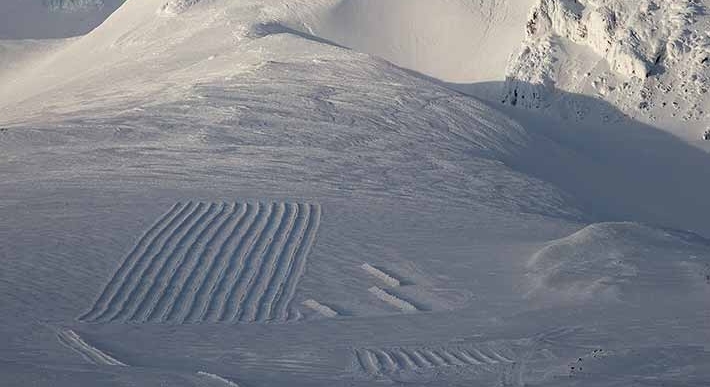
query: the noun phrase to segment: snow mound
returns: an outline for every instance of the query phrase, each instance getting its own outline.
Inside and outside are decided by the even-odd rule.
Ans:
[[[644,297],[649,297],[658,292],[675,292],[685,294],[692,289],[700,287],[707,288],[710,271],[710,241],[693,234],[655,228],[635,223],[602,223],[589,226],[572,235],[554,242],[536,253],[528,263],[530,277],[533,281],[533,295],[550,294],[580,300],[600,297],[621,300],[637,300]]]
[[[546,108],[554,102],[556,88],[569,92],[598,96],[619,107],[628,114],[654,119],[652,107],[673,109],[668,116],[682,116],[685,120],[702,118],[707,101],[707,85],[710,80],[710,36],[705,4],[699,0],[645,0],[632,2],[617,0],[540,0],[531,11],[526,28],[526,38],[516,59],[511,62],[507,74],[508,81],[504,102],[529,108]]]

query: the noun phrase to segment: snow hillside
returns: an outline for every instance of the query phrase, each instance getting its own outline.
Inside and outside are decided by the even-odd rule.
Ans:
[[[709,111],[706,89],[710,73],[707,6],[702,0],[688,0],[627,2],[619,0],[593,1],[557,0],[503,1],[483,0],[475,2],[458,0],[432,2],[424,1],[331,0],[310,3],[306,12],[282,8],[280,14],[299,15],[292,18],[274,17],[295,29],[356,50],[384,58],[396,64],[453,85],[461,91],[496,102],[542,111],[567,120],[599,120],[614,113],[595,104],[583,104],[558,92],[584,94],[608,102],[628,116],[655,124],[687,139],[696,140]],[[481,87],[480,82],[495,82],[491,87]]]
[[[502,386],[527,387],[710,386],[710,221],[710,158],[705,150],[674,135],[679,128],[629,117],[620,105],[581,91],[569,91],[550,82],[521,67],[517,80],[506,78],[506,63],[518,63],[517,51],[545,38],[580,50],[578,67],[549,62],[574,72],[591,62],[615,62],[614,75],[620,77],[651,52],[652,37],[639,38],[645,51],[611,54],[582,47],[585,42],[561,37],[569,12],[581,12],[581,23],[606,2],[524,2],[505,0],[128,0],[90,33],[71,39],[1,41],[0,66],[0,306],[0,386],[348,386]],[[525,90],[548,90],[540,109],[521,109]],[[525,32],[528,16],[542,10],[539,30]],[[500,104],[506,90],[518,90],[518,104]],[[570,105],[598,109],[582,120]],[[486,102],[452,89],[491,98]],[[658,14],[657,28],[672,16]],[[597,111],[611,118],[599,126]],[[65,7],[59,14],[81,12]]]

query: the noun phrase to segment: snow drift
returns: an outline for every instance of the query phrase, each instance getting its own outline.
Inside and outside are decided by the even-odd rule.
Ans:
[[[706,275],[710,275],[710,241],[693,234],[656,228],[635,223],[602,223],[589,226],[574,234],[552,243],[535,254],[529,262],[529,276],[534,284],[532,295],[554,294],[566,298],[579,299],[608,298],[622,300],[653,300],[654,295],[659,293],[683,295],[695,290],[708,288]]]

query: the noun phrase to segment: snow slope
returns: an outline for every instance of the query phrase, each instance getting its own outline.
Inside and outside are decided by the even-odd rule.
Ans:
[[[391,45],[408,35],[444,37],[468,31],[481,39],[471,50],[493,49],[498,42],[482,37],[486,24],[464,25],[462,14],[483,15],[475,3],[443,1],[439,3],[307,0],[129,0],[92,33],[61,44],[47,55],[33,56],[0,80],[0,274],[0,342],[0,384],[9,386],[138,385],[205,386],[532,386],[709,385],[708,263],[708,155],[660,130],[626,118],[601,127],[589,122],[572,125],[510,107],[488,104],[369,54],[379,47],[385,59],[417,58],[415,70],[463,82],[502,78],[504,52],[514,47],[513,31],[501,51],[476,59],[476,76],[447,66],[463,61],[456,38],[447,49],[454,60],[437,68],[438,44],[407,45],[399,52]],[[484,2],[495,18],[518,18],[512,2]],[[451,16],[451,24],[439,31],[426,15]],[[361,33],[366,25],[376,29],[382,40]]]

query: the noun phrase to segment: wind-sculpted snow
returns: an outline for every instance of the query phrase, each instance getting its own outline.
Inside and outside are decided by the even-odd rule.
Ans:
[[[625,300],[653,299],[658,293],[686,294],[707,288],[710,267],[710,241],[693,234],[659,229],[634,223],[602,223],[592,225],[570,236],[552,243],[534,255],[529,263],[530,277],[533,283],[533,294],[541,295],[550,294],[565,298],[580,299],[605,298]]]

